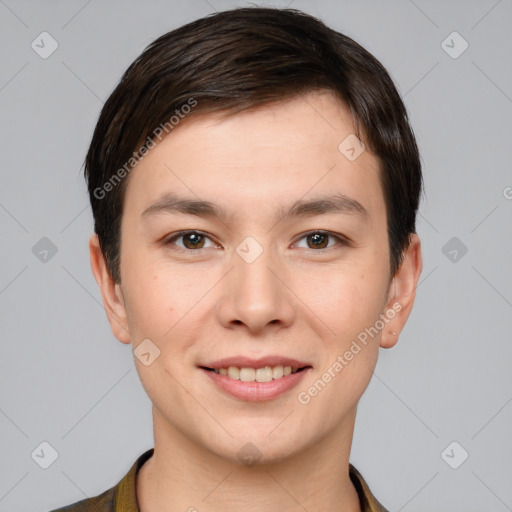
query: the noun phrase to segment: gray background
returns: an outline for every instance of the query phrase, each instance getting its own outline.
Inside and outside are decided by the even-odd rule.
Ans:
[[[497,512],[512,510],[512,273],[511,268],[512,162],[512,4],[511,0],[451,1],[288,1],[259,4],[303,9],[360,42],[388,68],[406,102],[422,155],[427,190],[417,225],[424,252],[424,269],[413,312],[396,348],[382,352],[372,382],[360,402],[351,461],[363,474],[376,496],[392,511],[417,512]],[[87,242],[93,222],[80,169],[101,107],[127,66],[155,37],[210,12],[248,4],[223,0],[165,1],[0,1],[0,85],[1,125],[0,218],[1,234],[0,301],[2,333],[0,367],[0,510],[41,512],[98,494],[117,483],[141,453],[153,446],[150,403],[137,377],[130,348],[112,337],[89,264]],[[30,45],[45,30],[59,43],[56,51],[44,60]],[[46,470],[30,456],[46,440],[59,456]],[[56,254],[39,252],[49,245],[46,236],[57,248]],[[464,449],[470,455],[456,470],[449,466],[461,463]],[[455,31],[470,45],[457,59],[464,44]]]

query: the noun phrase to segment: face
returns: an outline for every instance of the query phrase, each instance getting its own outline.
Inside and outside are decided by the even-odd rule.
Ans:
[[[100,278],[100,262],[92,256],[94,270],[102,291],[115,337],[146,354],[146,364],[136,356],[135,363],[142,383],[153,404],[158,429],[181,436],[226,459],[239,460],[240,450],[250,442],[257,448],[263,460],[285,459],[353,426],[357,402],[367,386],[376,363],[379,346],[391,346],[405,322],[414,296],[413,287],[419,274],[418,249],[412,266],[407,255],[403,272],[390,283],[386,210],[376,157],[364,150],[357,158],[340,143],[354,131],[347,108],[337,102],[331,94],[315,92],[287,102],[236,115],[228,120],[212,115],[186,120],[142,159],[130,175],[126,191],[121,231],[121,285]],[[294,373],[280,378],[280,366],[291,366]],[[236,370],[219,370],[228,366],[244,368],[236,381]],[[271,382],[249,382],[255,378]]]

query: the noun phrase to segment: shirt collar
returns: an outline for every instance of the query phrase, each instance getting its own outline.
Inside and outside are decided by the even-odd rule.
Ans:
[[[137,501],[136,492],[136,476],[141,467],[155,452],[153,447],[142,454],[134,463],[128,472],[122,479],[117,486],[114,504],[115,512],[140,512]],[[349,475],[359,497],[362,512],[388,512],[375,497],[359,471],[349,463]]]

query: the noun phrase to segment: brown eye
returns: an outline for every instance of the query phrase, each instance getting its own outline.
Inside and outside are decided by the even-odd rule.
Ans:
[[[165,245],[174,246],[175,249],[180,250],[188,250],[186,249],[194,250],[201,249],[205,248],[205,242],[210,239],[205,235],[199,232],[195,231],[182,231],[170,238],[165,242]],[[181,239],[183,244],[174,243]]]
[[[329,236],[323,233],[315,233],[310,235],[309,236],[308,234],[306,238],[311,241],[312,247],[310,248],[325,248],[327,245]]]
[[[193,232],[189,234],[187,234],[182,236],[184,243],[185,246],[190,249],[194,249],[201,248],[204,244],[204,237],[197,233]]]
[[[321,231],[314,231],[305,234],[300,240],[306,240],[306,248],[311,249],[318,249],[318,250],[331,248],[336,245],[340,245],[344,246],[349,244],[342,236],[337,235],[333,233]],[[328,245],[330,239],[336,240],[337,244],[336,243]]]

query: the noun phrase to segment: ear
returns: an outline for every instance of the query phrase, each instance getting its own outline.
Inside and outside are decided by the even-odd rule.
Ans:
[[[390,319],[382,332],[380,346],[384,348],[391,348],[397,343],[399,335],[404,327],[411,311],[415,298],[415,294],[422,268],[421,242],[417,234],[410,235],[410,243],[404,254],[403,260],[389,287],[388,298],[385,311],[389,312],[386,316]],[[394,316],[391,318],[391,311],[395,312]]]
[[[98,235],[95,233],[89,238],[90,261],[93,274],[100,289],[107,317],[114,335],[117,339],[123,343],[129,344],[131,342],[128,325],[125,303],[120,284],[115,283],[109,272],[102,252],[99,244]]]

